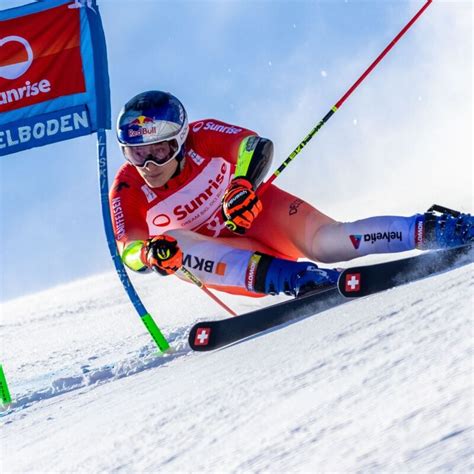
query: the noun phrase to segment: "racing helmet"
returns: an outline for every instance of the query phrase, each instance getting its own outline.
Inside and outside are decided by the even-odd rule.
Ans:
[[[165,165],[174,158],[182,160],[184,153],[184,145],[189,129],[186,110],[180,101],[170,93],[159,91],[148,91],[137,95],[125,104],[118,117],[117,124],[117,137],[125,157],[129,162],[136,166],[144,166],[149,160],[160,166]]]

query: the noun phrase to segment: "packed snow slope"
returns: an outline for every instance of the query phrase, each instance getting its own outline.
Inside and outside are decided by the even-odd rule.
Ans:
[[[175,352],[159,357],[113,274],[102,275],[3,304],[2,309],[2,333],[1,356],[15,403],[0,416],[1,472],[321,472],[336,471],[385,472],[472,471],[473,465],[472,264],[298,320],[227,348],[209,353],[192,353],[186,345],[187,329],[197,320],[221,315],[220,310],[194,287],[171,278],[143,277],[136,282],[147,306],[175,348]],[[225,301],[241,312],[276,300],[269,298],[251,301],[226,296]]]

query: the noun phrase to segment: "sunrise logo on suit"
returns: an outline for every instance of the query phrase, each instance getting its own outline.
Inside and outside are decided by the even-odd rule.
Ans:
[[[199,225],[209,218],[206,214],[212,210],[219,203],[225,187],[223,185],[225,179],[229,174],[230,167],[224,162],[219,165],[215,178],[207,180],[207,187],[200,192],[196,194],[187,202],[179,204],[172,208],[172,213],[161,213],[153,217],[152,224],[158,227],[166,227],[172,222],[172,218],[179,222],[188,218],[192,221],[199,220]],[[159,202],[160,209],[164,207],[163,202]],[[208,207],[205,206],[211,203]]]

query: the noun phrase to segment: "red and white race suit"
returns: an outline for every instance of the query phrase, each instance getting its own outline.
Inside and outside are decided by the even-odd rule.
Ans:
[[[252,255],[257,251],[288,259],[308,258],[325,262],[346,260],[370,253],[406,250],[413,247],[414,221],[391,217],[372,218],[348,224],[338,223],[297,197],[271,185],[261,198],[263,210],[244,236],[236,236],[225,227],[221,211],[221,200],[234,174],[240,142],[246,137],[257,133],[216,120],[207,119],[191,123],[185,146],[184,166],[178,175],[159,188],[149,188],[132,164],[126,163],[120,168],[115,178],[110,195],[110,199],[114,230],[120,252],[129,242],[143,240],[166,232],[176,238],[185,255],[184,265],[210,286],[230,293],[252,295],[254,270]],[[397,230],[404,231],[404,237],[390,245],[390,241],[374,246],[354,245],[350,236],[393,229],[395,219]]]

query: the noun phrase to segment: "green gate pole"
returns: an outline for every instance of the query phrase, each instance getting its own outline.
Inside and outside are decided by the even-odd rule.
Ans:
[[[6,379],[2,365],[0,363],[0,396],[1,400],[4,405],[7,404],[11,403],[11,397]]]

